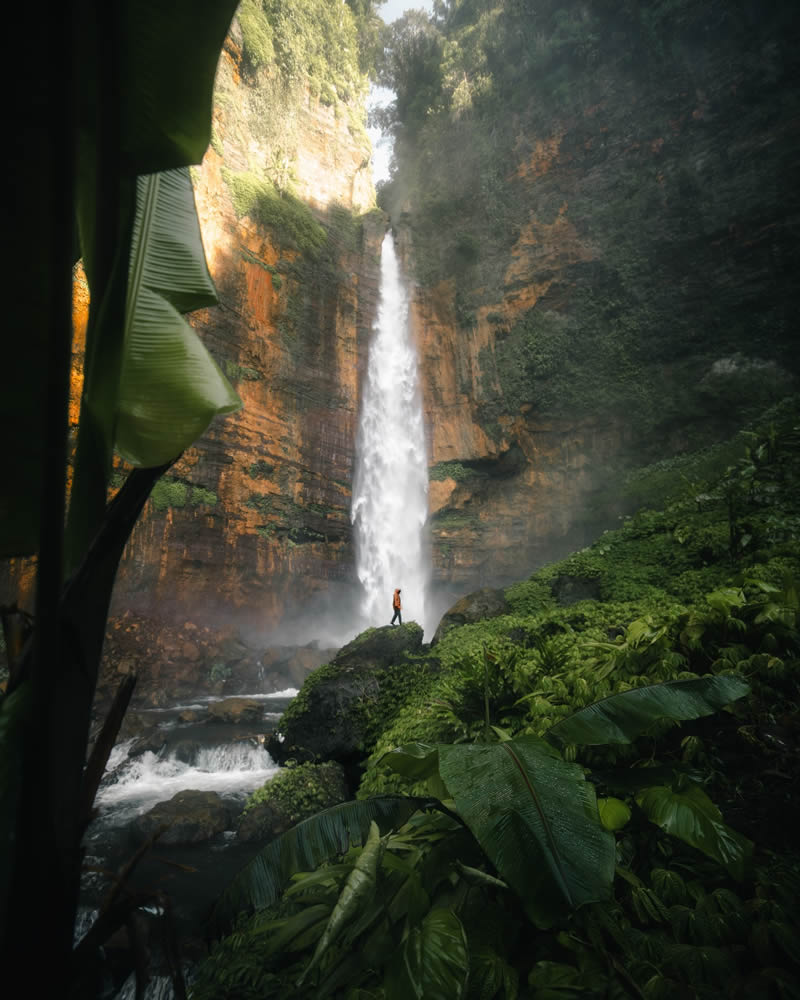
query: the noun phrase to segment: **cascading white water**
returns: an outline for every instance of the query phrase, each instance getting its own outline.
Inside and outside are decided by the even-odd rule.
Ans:
[[[133,740],[117,745],[112,753],[107,770],[113,781],[104,783],[97,796],[97,805],[105,822],[120,825],[159,803],[188,788],[201,791],[214,791],[222,795],[245,797],[277,773],[278,767],[263,747],[244,741],[198,749],[192,761],[188,762],[168,752],[161,754],[148,751],[134,758],[127,757]]]
[[[380,298],[377,320],[373,328],[366,377],[362,395],[351,518],[355,528],[358,577],[363,588],[362,613],[364,626],[388,624],[392,615],[392,595],[395,588],[402,589],[403,619],[425,625],[425,597],[430,575],[430,558],[425,529],[428,511],[428,475],[424,425],[416,349],[410,329],[408,295],[402,279],[391,233],[387,233],[382,244]]]

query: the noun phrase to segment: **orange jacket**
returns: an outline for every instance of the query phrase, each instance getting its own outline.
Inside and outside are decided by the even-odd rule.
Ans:
[[[400,588],[394,590],[393,599],[393,609],[401,609]]]

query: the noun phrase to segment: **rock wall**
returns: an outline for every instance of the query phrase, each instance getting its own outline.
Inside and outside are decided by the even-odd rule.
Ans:
[[[387,223],[374,204],[368,138],[353,126],[353,115],[364,117],[362,102],[325,104],[304,88],[286,89],[270,70],[248,70],[235,23],[219,65],[215,99],[213,140],[201,167],[194,174],[195,193],[208,262],[219,293],[220,305],[189,318],[243,399],[243,409],[214,423],[157,486],[125,552],[115,590],[114,613],[130,608],[145,613],[251,625],[266,630],[305,604],[315,592],[352,575],[349,510],[360,374],[377,299],[379,249]],[[293,196],[276,199],[273,165],[280,154],[292,176]],[[261,186],[248,204],[241,184]]]
[[[445,80],[419,124],[402,132],[395,179],[384,196],[407,272],[415,278],[412,312],[419,347],[429,439],[431,524],[436,583],[453,596],[520,578],[547,560],[584,543],[619,513],[617,484],[627,462],[649,460],[713,438],[792,386],[797,370],[794,311],[800,208],[794,174],[799,143],[796,33],[777,4],[736,6],[738,21],[717,1],[702,8],[677,0],[673,22],[654,3],[609,9],[599,0],[569,10],[568,30],[555,0],[527,12],[518,31],[512,16],[518,5],[499,3],[490,42],[520,51],[475,73],[465,62],[456,92],[448,96]],[[123,558],[112,610],[194,624],[245,625],[262,634],[296,616],[306,623],[289,641],[314,639],[326,594],[338,618],[354,585],[349,510],[360,379],[378,294],[378,252],[388,217],[375,209],[362,93],[343,98],[283,79],[273,63],[254,69],[236,21],[220,61],[211,148],[193,177],[204,242],[221,303],[191,320],[244,400],[243,410],[216,422],[156,488]],[[76,275],[77,332],[86,313],[85,286]],[[493,65],[493,91],[464,95]],[[74,395],[80,391],[81,351],[76,351]],[[453,39],[473,8],[461,4]],[[12,567],[12,577],[30,581],[29,569]]]
[[[437,77],[432,69],[400,79],[407,114],[397,135],[397,175],[381,199],[401,233],[407,271],[416,276],[414,310],[430,436],[432,531],[437,580],[462,586],[500,584],[585,541],[613,522],[622,504],[620,489],[626,468],[718,439],[797,385],[795,301],[800,207],[794,165],[800,142],[797,23],[780,5],[659,3],[563,5],[554,1],[535,5],[501,2],[459,6],[432,27],[447,62]]]

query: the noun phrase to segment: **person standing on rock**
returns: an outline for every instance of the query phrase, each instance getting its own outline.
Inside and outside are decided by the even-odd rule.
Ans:
[[[396,618],[401,626],[402,625],[401,606],[401,597],[400,599],[401,589],[397,587],[394,591],[392,604],[394,613],[390,625],[394,625]]]

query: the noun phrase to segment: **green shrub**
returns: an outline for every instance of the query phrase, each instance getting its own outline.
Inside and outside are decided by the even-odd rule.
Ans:
[[[214,507],[218,501],[216,493],[200,486],[193,486],[191,493],[191,506],[205,505]]]
[[[331,763],[316,764],[309,762],[299,764],[288,762],[272,778],[248,797],[244,812],[248,811],[258,804],[268,801],[275,804],[285,815],[290,823],[294,824],[333,804],[339,798],[333,799],[331,789],[339,789],[341,782],[341,772],[339,766]]]
[[[161,511],[171,508],[180,508],[185,507],[187,502],[188,490],[185,483],[173,479],[163,478],[156,483],[151,492],[150,497],[154,510]]]
[[[223,167],[223,177],[231,193],[236,214],[240,218],[247,216],[274,232],[277,238],[285,245],[292,247],[314,259],[327,240],[326,230],[317,222],[309,208],[299,199],[288,193],[278,193],[272,184],[248,172],[235,172]]]
[[[449,478],[453,479],[457,482],[461,482],[478,477],[482,474],[468,467],[457,461],[440,462],[432,466],[429,471],[429,479],[433,481],[441,481]]]
[[[262,459],[259,459],[248,467],[247,472],[250,477],[256,479],[270,479],[273,473],[275,468],[274,464]]]

